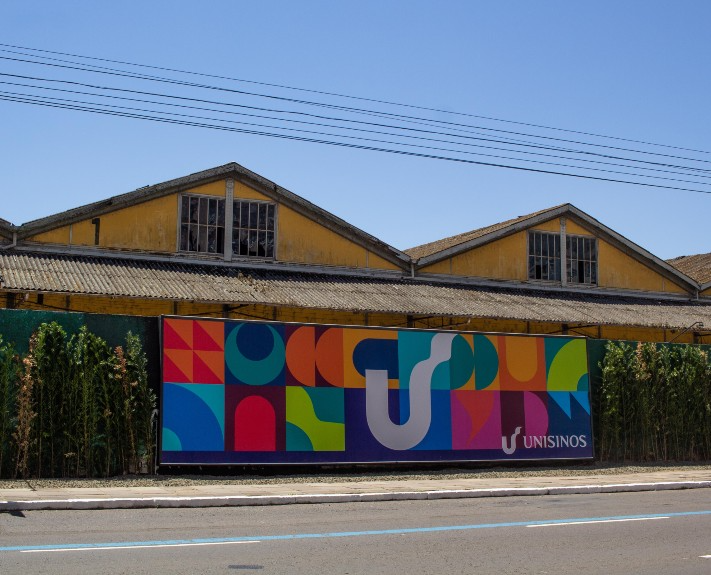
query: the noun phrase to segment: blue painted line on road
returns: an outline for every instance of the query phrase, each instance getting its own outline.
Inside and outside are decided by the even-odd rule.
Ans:
[[[540,525],[565,524],[589,524],[599,522],[697,516],[711,515],[711,510],[694,511],[656,514],[629,515],[598,517],[572,518],[544,520],[477,524],[376,530],[317,533],[304,533],[276,535],[214,538],[202,538],[127,542],[123,541],[111,542],[56,544],[0,547],[0,552],[9,552],[67,550],[86,550],[94,548],[128,547],[179,546],[202,544],[217,544],[247,542],[352,537],[425,533],[516,527],[526,527]]]

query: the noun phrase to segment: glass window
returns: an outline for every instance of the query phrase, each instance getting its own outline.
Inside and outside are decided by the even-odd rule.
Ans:
[[[529,279],[549,281],[560,281],[561,277],[560,252],[560,238],[559,234],[540,232],[529,232],[529,261],[528,265],[529,271]]]
[[[235,200],[233,208],[233,220],[232,237],[233,255],[247,257],[275,258],[275,233],[276,213],[275,204],[261,201],[243,200]]]
[[[250,200],[233,200],[233,213],[231,221],[226,221],[225,199],[220,198],[185,194],[180,198],[179,250],[185,252],[193,252],[209,254],[224,254],[225,239],[231,240],[233,257],[254,257],[270,259],[275,258],[276,204],[269,202]]]
[[[597,242],[596,238],[581,236],[567,236],[566,240],[567,256],[567,278],[569,283],[589,285],[597,285]]]
[[[533,280],[558,281],[562,278],[560,233],[530,231],[528,238],[528,277]],[[566,280],[572,284],[597,285],[597,238],[590,237],[567,235],[566,240]]]
[[[180,218],[180,238],[179,245],[181,251],[203,253],[220,254],[224,253],[224,200],[220,198],[210,198],[203,196],[184,195],[181,199],[180,207],[181,211]]]

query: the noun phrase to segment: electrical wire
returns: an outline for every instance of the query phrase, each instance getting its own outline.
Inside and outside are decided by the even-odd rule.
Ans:
[[[354,136],[296,128],[287,128],[265,124],[246,122],[171,112],[166,112],[158,110],[106,104],[52,97],[40,97],[12,92],[0,91],[0,99],[22,103],[44,103],[48,100],[61,102],[65,104],[65,109],[72,109],[82,111],[88,111],[88,106],[98,106],[143,113],[168,115],[176,117],[227,123],[287,131],[292,131],[314,135],[350,139],[389,145],[400,145],[442,152],[458,153],[483,157],[513,161],[518,161],[538,164],[616,174],[630,176],[652,178],[690,184],[704,184],[703,182],[653,175],[567,164],[506,156],[416,144],[358,136]],[[91,111],[102,111],[92,107]]]
[[[216,113],[242,116],[321,127],[326,127],[344,130],[414,139],[420,141],[427,141],[508,152],[514,152],[518,154],[541,156],[548,158],[570,160],[601,165],[630,168],[631,165],[580,158],[575,158],[525,150],[513,150],[507,148],[432,138],[367,129],[291,119],[278,118],[270,116],[195,106],[134,98],[81,91],[47,87],[0,80],[0,84],[4,84],[34,89],[52,91],[126,101],[212,112]],[[660,169],[634,165],[634,169],[711,179],[711,175],[693,174],[671,170]],[[83,104],[94,104],[93,102],[47,97],[51,99]],[[34,97],[34,95],[14,92],[3,92],[7,95],[24,96]],[[229,121],[222,119],[185,115],[189,117],[194,117],[216,121]],[[330,135],[336,137],[350,137],[339,134],[312,132],[322,135]],[[250,125],[279,129],[286,129],[277,126],[254,124]],[[146,111],[163,114],[169,113],[157,110],[146,110],[138,108],[137,111]],[[565,166],[570,167],[589,169],[585,166]],[[704,183],[686,180],[676,180],[691,183]],[[624,172],[616,172],[627,175],[638,175]],[[463,151],[462,153],[471,154],[476,153]],[[515,158],[524,161],[530,161],[523,158]],[[456,150],[444,149],[444,151],[460,151]],[[95,105],[106,106],[97,102]],[[396,144],[400,142],[386,142]],[[647,177],[647,174],[638,174]],[[401,145],[413,145],[407,143]],[[492,155],[488,157],[498,157]]]
[[[570,133],[594,137],[610,139],[627,142],[705,154],[711,154],[709,151],[620,137],[531,123],[436,108],[372,98],[278,84],[179,69],[96,57],[0,43],[0,46],[22,50],[66,56],[109,63],[184,74],[216,79],[245,83],[263,86],[356,100],[374,103],[458,116],[474,118]],[[7,52],[16,53],[9,50],[2,50]],[[42,57],[48,59],[54,58]]]
[[[360,113],[409,122],[414,120],[427,122],[431,124],[472,128],[533,138],[563,142],[571,144],[597,147],[640,154],[645,154],[657,156],[711,164],[711,160],[705,160],[690,158],[683,156],[638,150],[614,146],[526,133],[479,126],[474,126],[453,122],[449,122],[376,111],[285,97],[223,87],[184,81],[168,78],[135,73],[95,66],[91,68],[45,62],[0,56],[1,60],[33,64],[71,70],[103,74],[120,77],[160,82],[189,87],[228,92],[234,94],[273,99],[286,102],[304,105],[321,107],[354,113]]]
[[[311,113],[260,107],[212,100],[137,90],[104,86],[75,81],[43,78],[14,74],[0,73],[0,76],[12,77],[37,81],[75,85],[98,90],[113,91],[142,95],[146,95],[175,100],[180,100],[232,107],[293,115],[297,115],[333,121],[359,124],[420,133],[435,134],[439,133],[415,128],[384,124],[313,114]],[[555,150],[570,153],[580,154],[658,166],[686,170],[694,172],[711,173],[709,169],[650,161],[585,151],[574,150],[562,148],[552,148]],[[527,147],[537,149],[550,150],[551,148],[536,144],[516,144],[502,140],[488,138],[445,133],[444,135],[452,137]]]
[[[408,151],[370,146],[283,134],[276,134],[267,132],[178,120],[154,117],[144,115],[77,107],[71,107],[76,110],[100,114],[133,118],[165,123],[197,127],[248,134],[321,144],[416,157],[448,161],[466,164],[510,169],[529,172],[564,176],[590,180],[601,181],[696,193],[711,194],[711,191],[649,183],[564,172],[481,161]],[[27,101],[29,104],[67,109],[67,106],[60,104],[44,103]],[[15,101],[6,97],[0,97],[0,100]]]

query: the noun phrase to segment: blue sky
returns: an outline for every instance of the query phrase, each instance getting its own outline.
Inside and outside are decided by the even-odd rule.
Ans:
[[[710,151],[709,74],[711,3],[704,0],[654,1],[388,1],[299,1],[117,2],[5,0],[0,6],[0,43],[127,61],[400,102],[434,108]],[[0,101],[0,171],[1,217],[17,224],[235,160],[398,248],[403,249],[568,201],[661,258],[711,251],[708,229],[711,195],[649,188],[441,161],[104,116]],[[0,72],[28,74],[28,66],[0,59]],[[48,77],[61,72],[32,69]],[[317,99],[314,94],[296,93],[300,98]],[[518,130],[521,126],[488,123]]]

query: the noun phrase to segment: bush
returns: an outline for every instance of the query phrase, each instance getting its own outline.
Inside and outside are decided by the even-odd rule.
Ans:
[[[152,423],[157,398],[148,385],[145,354],[138,337],[128,332],[126,339],[126,351],[120,346],[111,350],[104,340],[91,333],[84,327],[70,338],[56,322],[41,325],[31,339],[29,351],[22,361],[22,373],[11,347],[0,345],[0,472],[0,476],[45,477],[95,477],[154,470],[153,461],[155,435]],[[13,458],[14,466],[6,462]]]
[[[708,460],[711,456],[711,367],[707,353],[697,346],[640,343],[635,347],[625,342],[608,342],[602,364],[602,383],[599,391],[600,421],[598,453],[600,459],[618,461],[685,460]]]

